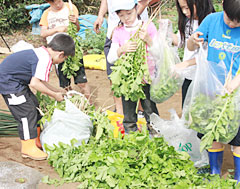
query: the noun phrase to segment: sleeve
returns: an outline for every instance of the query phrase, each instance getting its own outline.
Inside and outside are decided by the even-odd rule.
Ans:
[[[36,70],[33,76],[43,81],[48,81],[49,79],[50,70],[52,65],[52,61],[50,57],[47,53],[42,50],[38,51],[35,51],[36,54],[38,58],[38,62],[36,68]]]
[[[117,54],[117,51],[120,46],[120,42],[118,37],[119,35],[118,28],[115,28],[113,31],[112,42],[107,58],[108,62],[111,64],[112,64],[119,58]]]
[[[204,41],[208,41],[209,28],[211,20],[212,15],[211,14],[206,17],[205,18],[200,25],[196,30],[195,32],[198,32],[196,31],[203,33],[202,37],[201,35],[200,38],[204,38]]]
[[[149,35],[150,35],[151,39],[155,38],[154,37],[157,33],[157,29],[155,25],[151,22],[149,25],[147,30]]]
[[[118,47],[119,49],[119,44],[117,43],[112,43],[108,54],[107,57],[108,62],[111,64],[112,64],[119,58],[117,53]]]
[[[49,10],[50,9],[48,9],[44,11],[40,20],[39,26],[40,24],[40,26],[44,26],[48,27],[48,23],[47,18]]]

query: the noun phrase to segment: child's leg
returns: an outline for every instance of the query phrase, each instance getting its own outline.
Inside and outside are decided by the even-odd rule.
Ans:
[[[36,108],[38,105],[37,100],[35,96],[30,90],[31,89],[27,88],[22,91],[16,94],[3,95],[3,97],[8,107],[18,124],[18,128],[19,134],[21,140],[22,146],[21,152],[23,157],[28,157],[35,160],[43,160],[47,158],[47,154],[42,151],[36,146],[37,130],[37,123],[38,121],[41,117],[37,109]]]
[[[71,80],[66,77],[63,73],[64,72],[60,70],[62,70],[62,67],[64,63],[65,62],[61,63],[58,65],[58,71],[59,83],[60,87],[65,88],[63,89],[69,90],[71,88],[70,83],[71,85]]]
[[[147,126],[150,134],[154,136],[158,136],[158,133],[151,127],[150,122],[150,115],[153,113],[157,113],[155,114],[159,115],[156,105],[156,103],[154,103],[154,102],[150,100],[150,86],[148,83],[143,89],[146,96],[146,99],[142,100],[141,101],[142,106],[144,111],[144,115],[147,122]]]
[[[126,101],[124,97],[122,97],[123,112],[124,116],[123,124],[125,131],[126,134],[130,133],[132,131],[136,131],[138,130],[136,122],[137,122],[136,105],[137,105],[136,102],[132,102],[131,100]]]
[[[233,146],[233,155],[234,159],[235,173],[234,179],[238,181],[239,184],[240,180],[240,127],[236,136],[234,138],[229,144]]]
[[[221,171],[223,159],[224,148],[222,144],[218,142],[216,142],[214,141],[211,149],[208,149],[209,160],[210,168],[210,174],[219,174],[220,176],[221,172]]]
[[[190,85],[192,81],[193,80],[189,80],[185,78],[184,82],[182,86],[182,109],[184,104],[184,103],[187,92]]]

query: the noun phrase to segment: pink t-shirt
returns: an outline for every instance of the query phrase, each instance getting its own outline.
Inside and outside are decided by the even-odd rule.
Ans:
[[[126,31],[126,30],[124,26],[123,26],[116,28],[114,31],[112,39],[112,43],[116,43],[119,44],[120,47],[124,44],[135,34],[137,30],[131,31],[132,32]],[[147,31],[151,38],[153,39],[155,35],[157,32],[157,30],[154,24],[151,22],[148,26]],[[150,59],[148,55],[147,60],[149,71],[149,73],[151,77],[154,75],[155,67],[155,65],[153,61],[151,61],[151,57]],[[148,50],[148,47],[147,48]]]

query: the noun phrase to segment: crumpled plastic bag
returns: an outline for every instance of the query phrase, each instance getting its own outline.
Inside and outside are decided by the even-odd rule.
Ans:
[[[200,140],[197,136],[197,132],[191,129],[186,128],[184,125],[184,120],[180,119],[177,114],[175,110],[171,109],[173,110],[170,110],[171,116],[171,120],[164,120],[160,118],[157,114],[151,114],[150,119],[151,124],[154,129],[164,137],[165,141],[167,141],[169,145],[174,147],[176,151],[182,151],[187,152],[190,156],[190,160],[194,162],[194,166],[197,167],[201,167],[207,165],[208,165],[208,155],[206,150],[201,153],[200,152]]]
[[[48,125],[42,132],[40,136],[41,143],[43,147],[44,152],[45,151],[44,144],[49,144],[47,145],[53,146],[53,144],[58,145],[59,141],[60,142],[71,145],[70,144],[72,139],[76,139],[78,142],[74,145],[78,146],[82,144],[82,141],[86,141],[84,142],[87,143],[92,133],[93,129],[93,125],[88,115],[87,115],[78,109],[70,100],[66,99],[66,106],[65,111],[59,110],[60,109],[55,109],[51,120],[48,124]]]

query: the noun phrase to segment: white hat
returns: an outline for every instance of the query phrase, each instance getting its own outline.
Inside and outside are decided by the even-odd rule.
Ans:
[[[138,0],[117,0],[116,2],[116,0],[112,2],[113,6],[112,4],[112,11],[115,12],[119,10],[130,10],[134,8],[136,4],[137,5],[138,4]]]

